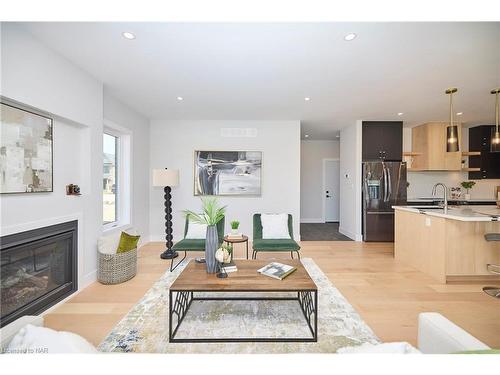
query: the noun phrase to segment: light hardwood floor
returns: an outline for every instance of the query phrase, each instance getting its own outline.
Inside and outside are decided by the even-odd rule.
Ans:
[[[434,311],[441,313],[490,346],[500,348],[500,301],[486,295],[481,289],[482,285],[442,285],[420,272],[395,260],[393,256],[393,245],[385,243],[340,242],[302,242],[302,257],[311,257],[354,307],[382,341],[408,341],[416,346],[417,334],[417,317],[419,312]],[[161,243],[149,243],[139,250],[138,274],[134,279],[122,284],[111,286],[94,283],[49,313],[45,317],[47,326],[55,329],[72,331],[81,335],[97,345],[168,268],[168,262],[160,260],[159,255],[163,248]],[[271,258],[272,254],[264,253],[259,258]],[[243,254],[243,249],[239,248],[237,254]],[[282,254],[281,258],[286,258],[287,254]]]

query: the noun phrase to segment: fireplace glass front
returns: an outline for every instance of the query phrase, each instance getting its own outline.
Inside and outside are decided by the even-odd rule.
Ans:
[[[1,262],[0,278],[1,282],[1,322],[2,326],[23,315],[39,313],[76,290],[76,227],[68,227],[67,223],[2,237]]]

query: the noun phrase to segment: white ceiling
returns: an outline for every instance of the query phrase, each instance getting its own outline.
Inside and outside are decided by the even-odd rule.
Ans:
[[[208,23],[22,23],[33,35],[102,81],[113,95],[148,117],[154,119],[239,120],[302,120],[302,134],[310,134],[309,139],[334,139],[339,129],[354,123],[356,119],[377,120],[402,120],[409,126],[432,120],[446,120],[448,115],[448,98],[444,93],[445,87],[454,86],[460,88],[456,98],[456,112],[463,111],[462,120],[467,124],[490,123],[494,121],[494,96],[488,93],[494,87],[500,86],[500,23],[309,23],[281,24],[236,23],[232,24]],[[136,34],[136,40],[126,40],[120,35],[124,30]],[[343,38],[349,31],[359,35],[354,41],[346,42]],[[181,102],[177,100],[178,95],[185,99]],[[308,102],[303,101],[306,96],[312,99]]]

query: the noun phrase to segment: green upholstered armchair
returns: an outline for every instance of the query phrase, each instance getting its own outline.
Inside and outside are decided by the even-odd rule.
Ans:
[[[174,267],[174,259],[171,260],[170,271],[172,271],[179,265],[180,265],[187,256],[187,251],[192,251],[205,252],[205,239],[186,239],[185,237],[187,234],[189,226],[189,221],[186,217],[185,223],[184,234],[184,238],[173,245],[172,250],[175,251],[184,251],[184,256]],[[218,240],[219,238],[219,245],[223,243],[224,235],[225,222],[225,218],[222,218],[217,224]]]
[[[293,240],[293,219],[292,215],[288,214],[288,228],[290,236],[290,239],[262,239],[262,229],[261,214],[253,214],[253,250],[252,259],[256,259],[257,253],[261,251],[266,252],[278,252],[289,251],[293,260],[293,253],[296,252],[300,260],[300,252],[299,254],[300,247],[298,243]]]

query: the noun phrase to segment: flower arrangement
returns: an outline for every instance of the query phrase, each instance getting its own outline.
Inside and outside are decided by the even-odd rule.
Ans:
[[[471,198],[470,197],[469,190],[473,188],[473,187],[476,183],[473,181],[463,181],[462,183],[461,181],[461,185],[465,190],[466,188],[466,192],[465,197],[467,200]]]
[[[233,230],[237,230],[239,228],[240,222],[236,220],[234,220],[230,222],[231,227]]]
[[[465,190],[466,188],[467,193],[469,193],[469,190],[473,188],[473,187],[476,183],[473,181],[464,181],[460,183],[462,184],[461,185]]]
[[[217,225],[216,224],[225,217],[226,206],[219,206],[218,198],[201,198],[202,204],[203,213],[198,214],[190,210],[184,210],[183,212],[185,216],[189,218],[190,221],[200,224],[206,224],[209,226]]]

